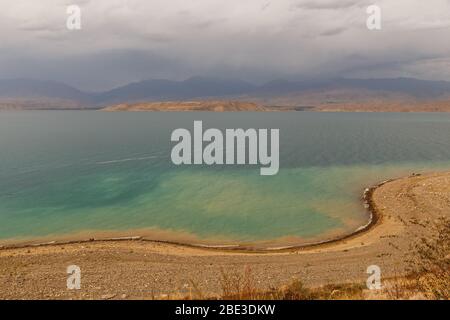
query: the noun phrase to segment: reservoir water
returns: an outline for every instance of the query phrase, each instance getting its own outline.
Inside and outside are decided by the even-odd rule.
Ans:
[[[265,246],[302,244],[330,239],[352,232],[368,222],[369,217],[361,202],[361,196],[365,188],[383,180],[419,172],[450,169],[450,114],[430,113],[323,113],[301,112],[239,113],[181,113],[138,112],[112,113],[95,111],[0,112],[0,242],[13,242],[70,237],[95,237],[101,235],[142,235],[150,239],[211,244],[260,244]],[[260,176],[258,166],[174,166],[171,161],[171,132],[178,127],[192,129],[194,120],[202,120],[205,128],[280,128],[280,172],[274,176]]]

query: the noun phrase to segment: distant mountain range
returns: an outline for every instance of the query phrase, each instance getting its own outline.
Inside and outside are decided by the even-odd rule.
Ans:
[[[24,79],[10,79],[0,80],[0,109],[60,109],[97,108],[126,103],[170,101],[207,100],[239,100],[253,102],[272,107],[293,107],[301,109],[308,108],[323,110],[334,110],[338,111],[348,109],[369,110],[375,106],[393,108],[399,108],[403,111],[413,111],[418,107],[421,112],[424,107],[431,108],[435,105],[450,107],[450,82],[444,81],[430,81],[407,78],[381,79],[338,79],[315,81],[300,81],[274,80],[262,85],[256,85],[240,80],[198,77],[194,77],[183,81],[157,80],[147,80],[128,84],[108,91],[95,93],[85,92],[59,82]],[[413,108],[414,110],[402,110],[401,108]]]

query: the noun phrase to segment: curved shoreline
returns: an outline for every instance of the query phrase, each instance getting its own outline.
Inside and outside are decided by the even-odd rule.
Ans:
[[[0,250],[0,280],[9,290],[0,291],[0,299],[30,298],[35,299],[103,299],[108,296],[117,299],[160,299],[188,297],[192,291],[192,282],[201,292],[203,297],[221,297],[221,274],[240,276],[249,269],[258,288],[264,290],[282,287],[296,279],[301,281],[306,287],[318,287],[334,284],[365,285],[367,278],[367,267],[373,265],[380,266],[384,280],[408,275],[411,260],[416,253],[414,245],[423,238],[431,238],[435,236],[433,224],[442,217],[450,218],[450,171],[418,175],[410,175],[403,178],[385,181],[364,191],[364,205],[374,213],[369,225],[342,239],[306,247],[267,251],[249,251],[234,249],[196,247],[181,244],[177,245],[154,241],[141,241],[136,238],[115,238],[108,241],[90,241],[65,245],[54,243],[39,246]],[[83,271],[82,290],[66,290],[67,265],[78,265]]]
[[[301,250],[306,251],[308,250],[340,243],[347,240],[355,238],[370,231],[381,222],[381,215],[377,210],[372,198],[374,191],[388,182],[394,181],[394,179],[390,179],[377,184],[364,190],[362,200],[364,207],[369,214],[369,222],[359,227],[354,231],[335,238],[314,242],[296,245],[292,245],[272,247],[258,247],[250,245],[242,245],[238,244],[232,245],[214,245],[187,243],[167,240],[149,239],[142,236],[123,236],[119,237],[93,238],[62,241],[54,240],[37,243],[32,243],[14,244],[0,245],[0,250],[31,248],[51,246],[104,242],[140,241],[144,242],[157,243],[203,250],[210,250],[226,252],[259,253],[274,253],[296,251]]]

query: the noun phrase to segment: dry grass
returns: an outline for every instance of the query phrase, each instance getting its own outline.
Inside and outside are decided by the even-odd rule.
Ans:
[[[229,273],[221,269],[221,279],[220,281],[222,289],[222,298],[225,299],[248,300],[253,300],[257,299],[260,294],[258,290],[255,285],[255,280],[251,268],[247,266],[242,274],[238,273]]]
[[[220,299],[229,300],[304,300],[337,299],[363,299],[363,294],[364,286],[359,284],[328,285],[317,288],[307,288],[299,279],[295,279],[287,285],[279,288],[272,288],[268,290],[262,290],[257,288],[255,279],[253,275],[250,267],[246,267],[242,273],[228,273],[222,270],[221,277],[222,294]]]
[[[444,217],[433,223],[427,223],[424,227],[434,230],[433,235],[429,238],[421,238],[418,242],[414,244],[412,249],[417,253],[414,258],[410,261],[410,269],[411,277],[419,291],[423,292],[427,298],[434,299],[443,299],[448,300],[450,297],[450,219]]]
[[[379,299],[399,300],[406,299],[449,299],[450,287],[450,218],[442,218],[432,223],[426,223],[422,227],[432,231],[433,237],[423,238],[412,244],[411,249],[414,257],[409,261],[410,267],[407,276],[394,276],[388,279],[382,279],[382,290],[368,290],[365,283],[354,283],[332,284],[314,288],[306,287],[300,279],[293,279],[289,284],[276,288],[260,288],[250,266],[245,267],[241,272],[231,272],[221,269],[219,282],[222,290],[221,295],[213,297],[204,294],[199,286],[191,280],[188,294],[181,294],[169,297],[167,299],[201,299],[246,300],[356,300]]]
[[[255,286],[257,282],[250,267],[246,267],[241,273],[232,273],[221,270],[220,281],[222,292],[221,296],[216,298],[227,300],[311,300],[386,299],[398,300],[403,299],[449,299],[450,261],[450,219],[444,218],[423,225],[424,228],[433,228],[432,237],[421,239],[411,246],[415,256],[410,262],[409,276],[396,276],[383,280],[383,289],[375,291],[368,290],[365,283],[332,284],[314,288],[308,288],[298,279],[294,279],[290,284],[281,287],[263,290]],[[192,285],[196,298],[204,299],[204,296],[196,285]]]

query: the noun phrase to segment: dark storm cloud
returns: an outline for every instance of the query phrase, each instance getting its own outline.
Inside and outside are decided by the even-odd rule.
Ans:
[[[417,0],[376,0],[382,9],[382,30],[374,32],[366,28],[366,7],[373,1],[357,0],[257,0],[235,1],[209,0],[83,0],[43,0],[39,1],[17,0],[3,5],[0,15],[0,78],[30,77],[64,81],[84,89],[99,90],[142,79],[157,78],[183,79],[193,75],[200,75],[241,78],[248,81],[261,82],[275,78],[292,77],[379,76],[384,74],[411,75],[426,78],[450,78],[448,58],[450,54],[450,0],[432,0],[425,2]],[[71,4],[79,4],[82,10],[82,31],[70,31],[66,29],[66,7]]]

